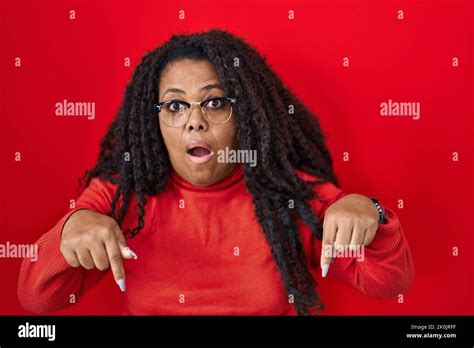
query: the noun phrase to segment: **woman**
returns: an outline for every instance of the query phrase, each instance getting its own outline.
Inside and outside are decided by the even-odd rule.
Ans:
[[[36,312],[54,311],[70,305],[70,296],[80,297],[100,280],[110,268],[119,287],[124,293],[125,308],[129,314],[314,315],[324,308],[316,290],[317,269],[321,268],[322,278],[329,274],[357,288],[368,296],[387,297],[407,291],[414,277],[410,251],[396,215],[373,199],[357,194],[347,194],[339,188],[332,166],[332,160],[317,119],[285,86],[255,49],[240,39],[224,31],[213,30],[205,33],[175,36],[143,58],[126,90],[123,104],[102,143],[97,165],[85,173],[86,187],[73,210],[64,216],[55,227],[40,238],[38,263],[24,259],[20,272],[18,294],[24,308]],[[236,161],[236,154],[257,154],[252,163]],[[363,250],[363,262],[348,254],[351,250]]]

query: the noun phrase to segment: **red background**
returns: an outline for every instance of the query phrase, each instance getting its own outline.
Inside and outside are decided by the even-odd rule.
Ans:
[[[258,3],[251,1],[129,1],[15,1],[1,4],[1,141],[1,216],[0,243],[32,243],[55,224],[68,210],[69,200],[76,197],[76,178],[95,163],[101,139],[121,102],[123,91],[142,55],[164,42],[174,33],[188,33],[217,27],[226,29],[246,39],[260,50],[283,79],[321,120],[342,186],[346,191],[376,196],[399,216],[414,257],[416,275],[414,285],[401,304],[395,298],[383,300],[370,299],[350,288],[329,278],[320,283],[319,289],[328,309],[324,314],[473,314],[473,230],[471,217],[473,212],[473,8],[472,1],[320,1],[266,1]],[[111,278],[107,278],[76,306],[60,313],[75,314],[117,314],[120,294]],[[20,259],[0,259],[0,314],[26,314],[17,301],[16,288]],[[96,116],[93,121],[83,117],[56,117],[54,104],[63,100],[96,102]],[[380,103],[389,100],[421,103],[421,118],[380,116]],[[14,67],[14,57],[21,57],[22,67]],[[130,57],[133,67],[124,67],[124,57]],[[69,20],[69,10],[76,10],[76,20]],[[288,20],[288,10],[295,10],[295,20]],[[459,57],[459,67],[452,67],[452,57]],[[459,152],[459,162],[452,162],[452,152]],[[177,19],[181,9],[186,11],[186,20]],[[15,162],[14,153],[21,152],[22,162]],[[397,19],[397,10],[404,10],[404,20]],[[350,67],[342,66],[343,57],[349,57]],[[452,256],[452,247],[459,247],[459,256]],[[349,151],[350,161],[343,161],[342,154]],[[404,201],[404,209],[396,207],[399,199]]]

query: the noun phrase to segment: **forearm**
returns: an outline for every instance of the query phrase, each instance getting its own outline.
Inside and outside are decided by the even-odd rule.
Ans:
[[[368,296],[380,298],[395,296],[399,294],[404,293],[411,287],[413,281],[414,273],[413,261],[409,246],[398,219],[394,212],[389,209],[386,209],[388,219],[387,224],[380,224],[373,240],[370,245],[362,247],[356,257],[336,257],[330,268],[330,274],[358,289]]]
[[[92,270],[88,271],[80,267],[74,268],[69,265],[64,258],[60,250],[60,245],[62,228],[70,215],[81,208],[78,208],[71,211],[67,214],[49,231],[41,236],[36,243],[38,246],[38,257],[36,262],[26,258],[22,261],[18,283],[18,295],[20,302],[25,309],[34,312],[39,313],[55,311],[65,308],[78,301],[85,291],[93,286],[103,277],[105,272],[101,272],[97,270]]]

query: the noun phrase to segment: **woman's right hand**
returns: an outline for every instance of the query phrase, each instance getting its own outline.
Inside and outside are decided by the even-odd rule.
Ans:
[[[101,271],[111,268],[114,278],[123,293],[125,290],[125,273],[123,265],[122,258],[129,259],[138,259],[137,255],[127,246],[124,236],[117,223],[113,218],[87,209],[82,209],[73,213],[68,219],[63,228],[61,239],[60,249],[68,264],[74,267],[83,267],[89,270],[95,268]]]

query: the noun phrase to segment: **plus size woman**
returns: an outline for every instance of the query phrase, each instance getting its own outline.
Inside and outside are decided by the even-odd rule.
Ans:
[[[243,40],[225,31],[213,30],[189,35],[177,35],[143,57],[127,87],[122,105],[103,140],[97,164],[84,174],[85,187],[74,208],[59,220],[55,227],[40,237],[38,262],[24,259],[19,276],[18,295],[25,309],[35,312],[52,312],[69,306],[72,293],[78,299],[101,280],[107,272],[112,272],[123,297],[124,314],[139,315],[315,315],[325,308],[316,287],[326,277],[334,277],[373,297],[389,297],[408,291],[413,279],[413,262],[405,236],[395,213],[373,197],[343,191],[339,186],[318,120],[284,84],[258,52]],[[219,156],[223,154],[256,154],[254,163],[236,160],[240,156]],[[349,252],[355,250],[364,252],[362,261]]]

